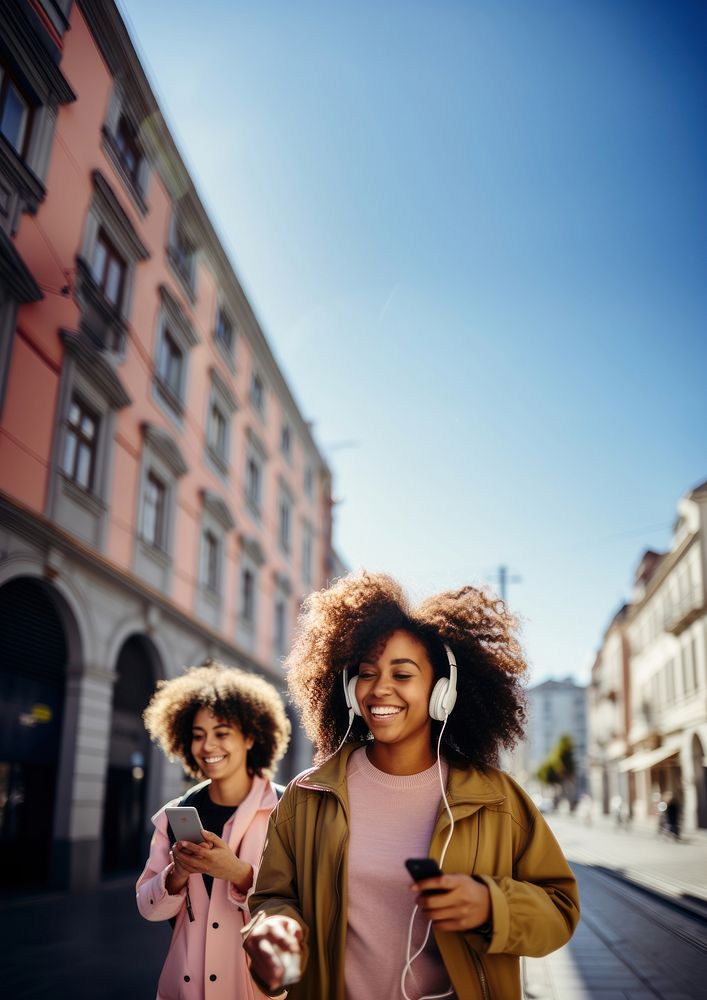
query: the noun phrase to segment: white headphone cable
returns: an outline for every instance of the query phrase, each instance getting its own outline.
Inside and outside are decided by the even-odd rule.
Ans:
[[[405,987],[405,980],[410,973],[412,964],[424,950],[428,942],[433,923],[428,921],[428,926],[422,943],[414,955],[410,955],[412,944],[412,936],[415,919],[420,906],[416,904],[412,912],[409,924],[407,946],[407,960],[401,975],[400,985],[404,1000],[414,1000],[408,994]],[[442,796],[450,822],[450,828],[440,856],[439,867],[442,867],[454,828],[454,819],[447,799],[441,761],[441,746],[442,736],[447,723],[448,716],[445,716],[439,736],[437,748],[437,761],[439,778]],[[424,995],[418,1000],[439,1000],[453,995],[454,990],[452,986],[446,993],[430,995]]]

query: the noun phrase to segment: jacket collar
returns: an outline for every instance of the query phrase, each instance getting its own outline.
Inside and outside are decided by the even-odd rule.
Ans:
[[[506,798],[497,779],[495,769],[489,768],[483,770],[470,766],[465,768],[450,766],[447,787],[447,795],[450,806],[501,804]],[[334,755],[318,766],[305,771],[294,780],[298,786],[331,791],[341,797],[345,789],[346,773],[348,760],[352,752],[367,744],[356,742],[346,744]]]

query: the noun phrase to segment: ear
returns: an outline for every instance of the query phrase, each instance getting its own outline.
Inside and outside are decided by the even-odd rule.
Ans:
[[[255,741],[253,736],[249,736],[245,738],[245,742],[246,750],[249,750],[253,748]]]

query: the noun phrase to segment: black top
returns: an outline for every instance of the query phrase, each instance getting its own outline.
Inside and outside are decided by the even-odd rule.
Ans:
[[[222,805],[213,802],[208,793],[209,786],[207,784],[192,797],[189,804],[197,808],[203,828],[222,837],[224,827],[236,810],[238,806]],[[202,874],[203,881],[210,898],[213,882],[213,877],[207,874]]]

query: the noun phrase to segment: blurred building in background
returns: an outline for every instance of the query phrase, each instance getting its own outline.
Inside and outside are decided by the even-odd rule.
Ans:
[[[536,775],[538,768],[548,756],[563,735],[569,735],[573,741],[576,773],[576,794],[581,796],[588,788],[587,765],[587,689],[569,677],[563,680],[549,680],[531,687],[527,690],[527,715],[526,738],[515,750],[509,762],[509,769],[519,781],[531,790],[541,787]]]
[[[628,754],[631,711],[630,698],[629,649],[627,630],[628,605],[624,605],[613,618],[603,637],[602,644],[592,667],[591,682],[588,692],[588,759],[591,796],[603,813],[608,814],[613,805],[615,810],[617,799],[627,809],[633,790],[629,788],[630,774],[620,767]]]
[[[211,656],[262,673],[283,689],[282,661],[302,599],[343,567],[332,547],[331,474],[276,362],[171,135],[113,0],[8,0],[0,5],[0,702],[0,841],[4,883],[91,887],[103,873],[140,866],[151,813],[180,787],[181,772],[148,745],[140,715],[157,681]],[[309,761],[309,746],[297,730],[280,776],[287,778]]]
[[[657,803],[672,796],[680,802],[684,829],[707,828],[707,611],[704,583],[707,575],[707,481],[680,499],[671,548],[666,553],[645,552],[636,571],[632,603],[626,620],[630,652],[630,699],[629,754],[618,769],[632,775],[632,810],[638,821],[655,816]]]

